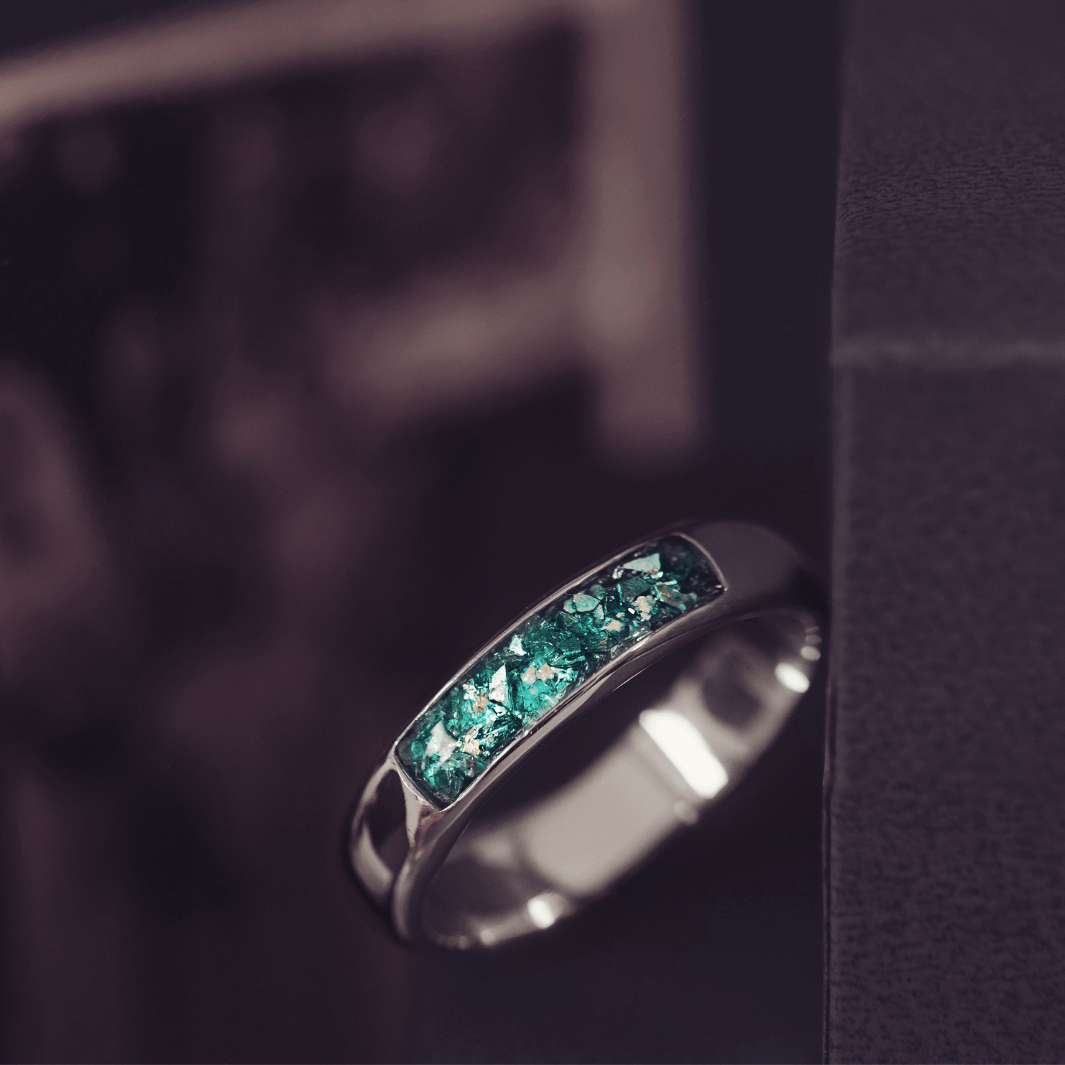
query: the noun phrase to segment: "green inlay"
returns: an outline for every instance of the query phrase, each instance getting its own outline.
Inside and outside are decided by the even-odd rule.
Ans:
[[[707,556],[684,537],[670,536],[632,551],[525,620],[517,630],[499,641],[417,717],[397,745],[398,759],[413,782],[438,806],[447,806],[511,744],[611,660],[681,614],[715,599],[724,589]]]

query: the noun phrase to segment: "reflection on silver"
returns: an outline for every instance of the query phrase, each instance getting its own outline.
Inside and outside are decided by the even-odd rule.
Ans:
[[[676,768],[686,782],[699,797],[709,799],[718,794],[728,784],[728,775],[721,763],[713,754],[699,730],[683,715],[671,709],[653,709],[641,712],[639,720],[642,727]]]
[[[805,693],[808,689],[810,682],[807,676],[795,666],[786,662],[780,662],[775,668],[775,675],[782,685],[799,694]]]
[[[566,900],[556,892],[546,891],[530,899],[526,905],[531,920],[539,929],[546,929],[552,926],[567,910]]]

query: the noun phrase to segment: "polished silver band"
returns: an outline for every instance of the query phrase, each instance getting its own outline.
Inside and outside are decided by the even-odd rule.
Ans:
[[[772,742],[809,684],[822,652],[824,598],[807,562],[787,541],[763,527],[744,523],[693,521],[657,535],[682,537],[708,556],[723,586],[715,599],[679,615],[619,653],[505,749],[483,773],[450,802],[434,801],[412,778],[393,746],[367,783],[353,815],[349,839],[350,864],[363,891],[404,942],[460,949],[494,948],[538,932],[571,915],[638,868],[661,846],[699,821],[742,778]],[[616,689],[651,667],[668,670],[671,661],[682,663],[642,708],[629,709],[620,729],[609,717],[623,694]],[[607,559],[537,605],[473,658],[440,692],[454,686],[488,651],[521,630],[524,621],[614,562]],[[565,779],[556,782],[551,771],[584,721],[584,741],[601,747]],[[554,781],[548,790],[536,783],[544,778]]]

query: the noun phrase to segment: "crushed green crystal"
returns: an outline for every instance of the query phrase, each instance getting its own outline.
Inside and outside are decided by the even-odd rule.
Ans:
[[[710,602],[723,592],[722,582],[705,554],[684,537],[670,536],[627,553],[524,621],[519,628],[499,641],[418,716],[396,746],[398,758],[410,779],[438,806],[447,806],[509,746],[606,664],[679,615]]]

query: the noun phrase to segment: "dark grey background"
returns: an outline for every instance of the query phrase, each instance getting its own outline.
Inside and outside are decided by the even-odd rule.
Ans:
[[[589,391],[581,380],[560,380],[499,412],[418,428],[389,478],[402,503],[395,511],[420,532],[401,541],[415,550],[401,590],[429,603],[422,624],[412,630],[390,615],[361,634],[377,691],[401,690],[413,710],[462,657],[548,585],[647,529],[692,513],[763,520],[790,536],[827,566],[828,420],[826,352],[834,183],[838,12],[835,4],[731,3],[692,5],[701,247],[707,268],[700,296],[709,326],[704,356],[710,369],[713,440],[689,467],[665,477],[629,478],[599,465],[584,436]],[[614,905],[592,918],[570,945],[490,964],[430,956],[420,960],[402,1035],[407,1057],[419,1061],[819,1061],[822,975],[820,808],[823,692],[815,689],[771,756],[700,839],[624,889]],[[243,988],[241,1012],[191,1043],[228,1057],[349,1059],[367,1053],[294,1014],[279,1019],[269,997]],[[0,11],[0,45],[7,54],[180,7],[169,4],[40,3]],[[205,859],[196,849],[156,854],[145,843],[137,858],[146,871],[148,896],[170,898],[155,917],[162,941],[187,934],[190,911],[217,904],[196,894]],[[545,479],[584,503],[560,538],[556,514],[528,514],[518,472]],[[300,979],[312,987],[334,983],[328,959],[279,951],[264,966],[309,965]],[[164,1054],[179,1060],[191,1052],[179,1001],[165,1020]],[[307,815],[338,831],[345,810],[313,805],[293,808],[287,839],[297,838]],[[166,892],[185,867],[189,886],[176,902]],[[345,998],[347,1010],[363,1009],[355,986]],[[469,587],[492,591],[467,596],[462,611],[452,606]],[[473,506],[486,516],[473,530],[465,518]],[[270,862],[294,860],[281,841]],[[281,1033],[265,1046],[255,1025]],[[299,935],[301,915],[293,909],[290,934]],[[516,573],[514,558],[536,558]],[[160,827],[149,819],[145,841]],[[461,556],[459,568],[439,564]]]

